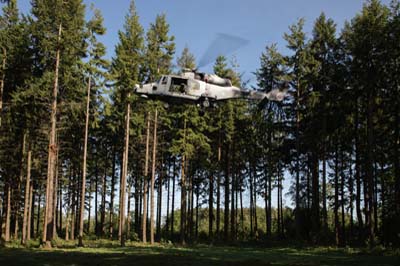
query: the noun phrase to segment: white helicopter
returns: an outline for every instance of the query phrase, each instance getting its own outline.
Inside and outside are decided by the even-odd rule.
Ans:
[[[180,101],[196,103],[206,108],[211,104],[215,105],[219,101],[224,101],[232,99],[243,98],[253,100],[262,100],[266,99],[272,101],[282,101],[286,95],[287,89],[274,89],[267,93],[253,90],[246,90],[232,85],[231,79],[222,78],[214,74],[210,74],[200,73],[194,70],[185,72],[180,75],[163,75],[157,82],[140,85],[136,85],[134,92],[141,95],[146,98],[154,98],[166,101]]]
[[[181,75],[164,75],[155,82],[142,85],[135,85],[134,92],[141,95],[145,98],[154,98],[162,100],[165,102],[183,102],[195,103],[207,108],[212,103],[214,107],[218,101],[224,101],[232,99],[242,98],[254,100],[262,100],[266,99],[272,101],[282,101],[285,97],[287,90],[287,86],[281,89],[274,89],[267,93],[253,90],[246,90],[232,85],[231,79],[222,78],[214,74],[208,74],[189,69],[184,71]],[[225,54],[229,51],[233,52],[241,47],[246,45],[248,41],[239,37],[220,33],[215,40],[211,43],[199,64],[200,67],[208,64],[219,55]]]

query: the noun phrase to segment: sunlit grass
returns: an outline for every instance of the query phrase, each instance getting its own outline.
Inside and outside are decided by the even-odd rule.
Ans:
[[[182,247],[171,244],[160,244],[152,245],[135,242],[127,242],[126,247],[119,247],[119,242],[104,240],[85,240],[85,247],[77,247],[77,241],[55,240],[56,248],[50,249],[41,249],[37,241],[31,241],[28,248],[24,248],[16,241],[8,244],[6,248],[0,248],[0,265],[47,265],[52,266],[71,265],[210,265],[248,265],[252,266],[265,265],[277,265],[284,266],[295,265],[299,266],[314,265],[360,265],[364,266],[375,265],[383,266],[400,265],[399,252],[394,250],[385,250],[378,252],[366,249],[322,247],[312,248],[264,248],[212,246],[200,245],[189,247]]]

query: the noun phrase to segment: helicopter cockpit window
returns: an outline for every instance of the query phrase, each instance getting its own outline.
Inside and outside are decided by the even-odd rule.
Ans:
[[[162,79],[162,84],[165,84],[163,85],[167,84],[168,79],[167,76],[163,76]]]
[[[182,93],[186,93],[187,85],[188,85],[188,81],[187,79],[177,78],[171,78],[171,82],[170,91],[173,92]]]

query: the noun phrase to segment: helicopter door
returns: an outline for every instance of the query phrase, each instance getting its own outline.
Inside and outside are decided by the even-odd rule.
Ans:
[[[188,79],[173,77],[172,76],[169,91],[172,93],[186,94],[187,93],[188,85]]]
[[[168,76],[162,76],[157,83],[158,85],[153,87],[153,90],[157,90],[158,95],[159,94],[163,94],[167,92],[168,90]]]

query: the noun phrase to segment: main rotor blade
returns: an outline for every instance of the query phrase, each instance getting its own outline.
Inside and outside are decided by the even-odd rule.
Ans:
[[[198,68],[204,67],[209,64],[215,60],[218,56],[222,55],[226,56],[231,53],[248,44],[249,41],[239,37],[227,34],[219,33],[212,43],[210,45],[199,62]]]

